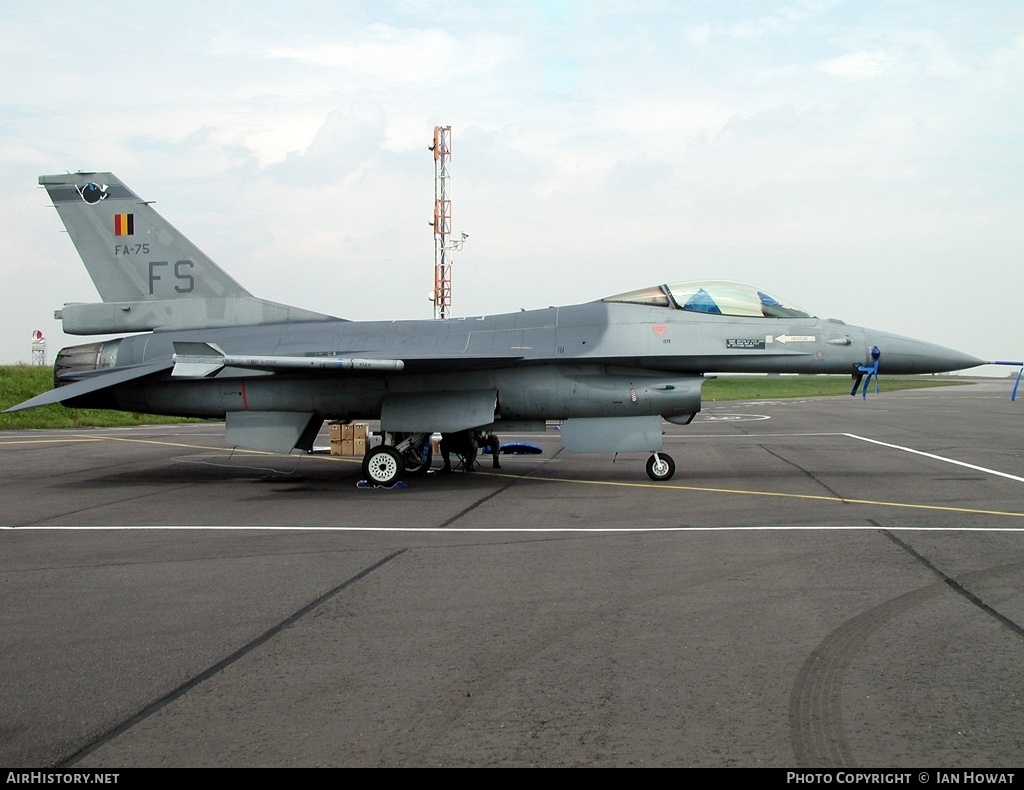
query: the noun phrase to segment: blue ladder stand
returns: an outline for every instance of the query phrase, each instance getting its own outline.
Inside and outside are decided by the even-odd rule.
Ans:
[[[1002,365],[1017,366],[1021,367],[1011,392],[1011,401],[1015,401],[1022,375],[1024,372],[1024,362],[1018,361],[994,361],[988,364]]]
[[[855,396],[863,378],[867,374],[863,381],[862,398],[866,399],[867,394],[870,383],[873,377],[875,380],[875,391],[877,395],[880,391],[878,377],[879,364],[881,352],[877,346],[873,346],[871,350],[870,355],[872,361],[872,365],[861,365],[856,368],[858,374],[851,392],[851,396]]]

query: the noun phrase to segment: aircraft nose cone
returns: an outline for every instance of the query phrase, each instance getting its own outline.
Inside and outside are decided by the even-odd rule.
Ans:
[[[870,330],[865,333],[869,344],[877,345],[881,352],[879,372],[900,374],[937,373],[964,369],[985,364],[983,360],[953,349],[908,337]]]

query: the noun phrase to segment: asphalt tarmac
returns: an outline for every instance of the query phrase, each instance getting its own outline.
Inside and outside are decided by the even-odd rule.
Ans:
[[[359,462],[325,455],[278,456],[225,449],[222,424],[0,433],[0,656],[0,765],[26,767],[229,766],[570,766],[1010,767],[1022,764],[1024,695],[1024,402],[1010,402],[1008,381],[840,398],[710,404],[689,427],[667,425],[666,448],[678,465],[673,480],[654,484],[644,473],[645,454],[586,456],[563,452],[556,433],[515,437],[544,447],[543,455],[502,458],[502,469],[412,479],[406,489],[361,490]]]

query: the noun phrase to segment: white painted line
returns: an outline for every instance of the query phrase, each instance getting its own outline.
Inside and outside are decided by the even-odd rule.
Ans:
[[[941,532],[1005,532],[1024,533],[1023,528],[991,527],[882,527],[871,525],[839,526],[773,526],[675,527],[535,528],[511,528],[399,527],[288,526],[287,526],[154,526],[28,526],[22,527],[0,526],[0,530],[11,532],[28,531],[246,531],[343,532],[424,533],[529,534],[661,533],[670,532],[770,532],[839,531]]]
[[[763,438],[791,437],[811,437],[850,436],[841,432],[799,432],[797,433],[768,433],[746,434],[667,434],[663,436],[663,440],[685,440],[699,438],[722,439],[747,439],[757,441]]]
[[[1024,482],[1024,478],[984,467],[979,466],[906,447],[871,439],[846,432],[845,436],[862,441],[902,451],[959,466],[1009,479],[1020,482]]]
[[[691,439],[747,439],[757,441],[766,438],[789,438],[843,436],[865,442],[902,451],[989,474],[1024,483],[1024,477],[1014,475],[1007,473],[907,447],[868,438],[851,433],[827,432],[808,432],[806,433],[768,433],[733,435],[720,435],[708,434],[664,435],[663,440],[685,441]]]

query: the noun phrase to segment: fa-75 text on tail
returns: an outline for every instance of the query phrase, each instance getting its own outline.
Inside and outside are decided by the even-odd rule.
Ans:
[[[926,342],[813,316],[760,288],[727,281],[671,282],[576,305],[462,319],[354,322],[256,298],[221,269],[110,172],[40,176],[103,301],[65,305],[58,315],[69,334],[135,333],[122,338],[64,348],[55,359],[55,389],[16,406],[13,411],[51,403],[168,415],[224,418],[229,445],[284,452],[309,449],[324,420],[380,419],[383,442],[364,457],[364,472],[371,481],[384,485],[429,466],[429,438],[433,432],[542,430],[547,420],[562,420],[562,443],[573,452],[651,452],[646,469],[653,479],[671,478],[675,464],[662,450],[662,420],[686,425],[701,408],[701,387],[707,374],[722,372],[847,373],[872,363],[871,348],[879,349],[884,373],[938,373],[980,365],[983,360]]]

